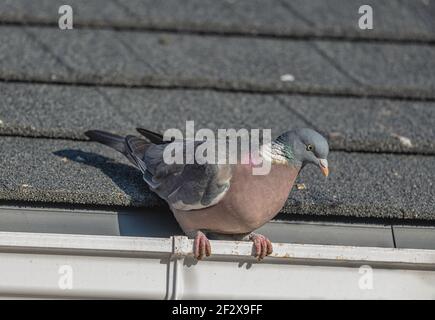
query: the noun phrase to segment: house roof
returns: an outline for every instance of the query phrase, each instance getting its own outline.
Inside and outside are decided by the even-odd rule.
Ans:
[[[140,176],[121,155],[103,146],[89,142],[83,133],[89,129],[102,129],[123,134],[132,133],[137,126],[159,131],[174,127],[183,129],[186,120],[195,120],[196,127],[221,128],[272,128],[274,135],[293,127],[310,126],[329,136],[332,152],[330,156],[331,175],[326,181],[314,168],[306,167],[297,181],[307,187],[291,193],[282,215],[341,216],[431,220],[435,219],[435,56],[435,2],[371,1],[375,18],[373,31],[357,28],[359,1],[179,1],[70,1],[74,11],[75,30],[60,30],[57,26],[59,2],[54,0],[33,1],[9,0],[0,3],[0,145],[0,199],[12,201],[114,206],[165,207],[164,202],[147,189]],[[294,81],[281,81],[281,75],[292,74]]]
[[[244,36],[263,36],[296,38],[300,37],[341,38],[397,41],[426,42],[435,40],[433,16],[435,12],[433,0],[420,0],[409,2],[394,0],[386,2],[382,0],[371,0],[370,4],[376,13],[375,22],[376,27],[368,32],[360,29],[356,22],[361,15],[357,10],[365,3],[358,0],[271,0],[266,3],[260,0],[187,0],[183,1],[175,0],[158,1],[154,0],[132,0],[128,1],[104,0],[71,0],[69,2],[77,14],[74,18],[74,24],[82,26],[155,30],[171,30],[169,31],[227,34],[240,34]],[[58,0],[40,0],[36,3],[23,0],[4,0],[1,6],[2,21],[9,23],[25,23],[57,25],[56,19]]]

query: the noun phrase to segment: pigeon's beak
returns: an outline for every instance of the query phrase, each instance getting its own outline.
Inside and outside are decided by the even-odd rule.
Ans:
[[[327,159],[319,159],[319,165],[322,172],[325,177],[327,177],[329,174],[328,162]]]

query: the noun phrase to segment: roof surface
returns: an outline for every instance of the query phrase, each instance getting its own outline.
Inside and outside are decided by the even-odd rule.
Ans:
[[[184,128],[186,120],[195,120],[196,128],[272,128],[274,136],[290,128],[306,126],[313,127],[328,136],[333,151],[330,156],[331,176],[326,180],[313,168],[307,167],[298,179],[307,189],[292,191],[283,212],[294,214],[434,220],[435,213],[435,2],[429,0],[408,2],[398,1],[373,1],[374,30],[358,29],[358,9],[362,1],[301,1],[217,1],[211,0],[119,1],[107,0],[69,1],[74,10],[74,30],[61,30],[57,27],[59,0],[42,0],[37,2],[7,0],[0,3],[0,132],[0,199],[13,201],[116,206],[165,207],[164,202],[148,190],[139,173],[120,155],[106,147],[88,141],[83,132],[89,129],[102,129],[123,134],[132,133],[137,126],[159,131],[171,128]],[[294,81],[281,81],[281,75],[293,75]]]

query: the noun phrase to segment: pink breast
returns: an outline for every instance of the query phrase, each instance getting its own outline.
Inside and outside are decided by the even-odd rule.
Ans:
[[[248,165],[238,165],[233,172],[230,188],[223,199],[217,205],[203,209],[184,212],[178,210],[174,210],[175,217],[185,232],[196,230],[209,230],[217,233],[236,234],[252,232],[270,220],[280,211],[284,204],[293,185],[295,179],[299,171],[299,168],[292,168],[282,165],[273,165],[269,175],[259,176],[252,175],[251,167]]]

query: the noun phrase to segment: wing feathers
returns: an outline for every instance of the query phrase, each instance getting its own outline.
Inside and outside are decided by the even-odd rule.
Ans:
[[[163,135],[160,134],[143,128],[136,128],[136,129],[139,133],[145,137],[150,141],[155,144],[161,144],[168,143],[163,140]]]
[[[151,143],[141,138],[130,135],[124,138],[107,132],[96,130],[87,131],[85,134],[92,140],[97,141],[111,147],[124,154],[134,165],[140,169],[143,174],[143,179],[150,187],[156,193],[173,207],[179,210],[192,210],[199,209],[211,206],[217,203],[222,199],[229,188],[232,171],[230,165],[204,164],[168,164],[163,161],[163,156],[166,145],[170,142],[163,141],[163,136],[157,133],[137,127],[137,131],[147,138]],[[202,143],[198,142],[195,146],[195,148]],[[185,153],[186,149],[182,151]]]

